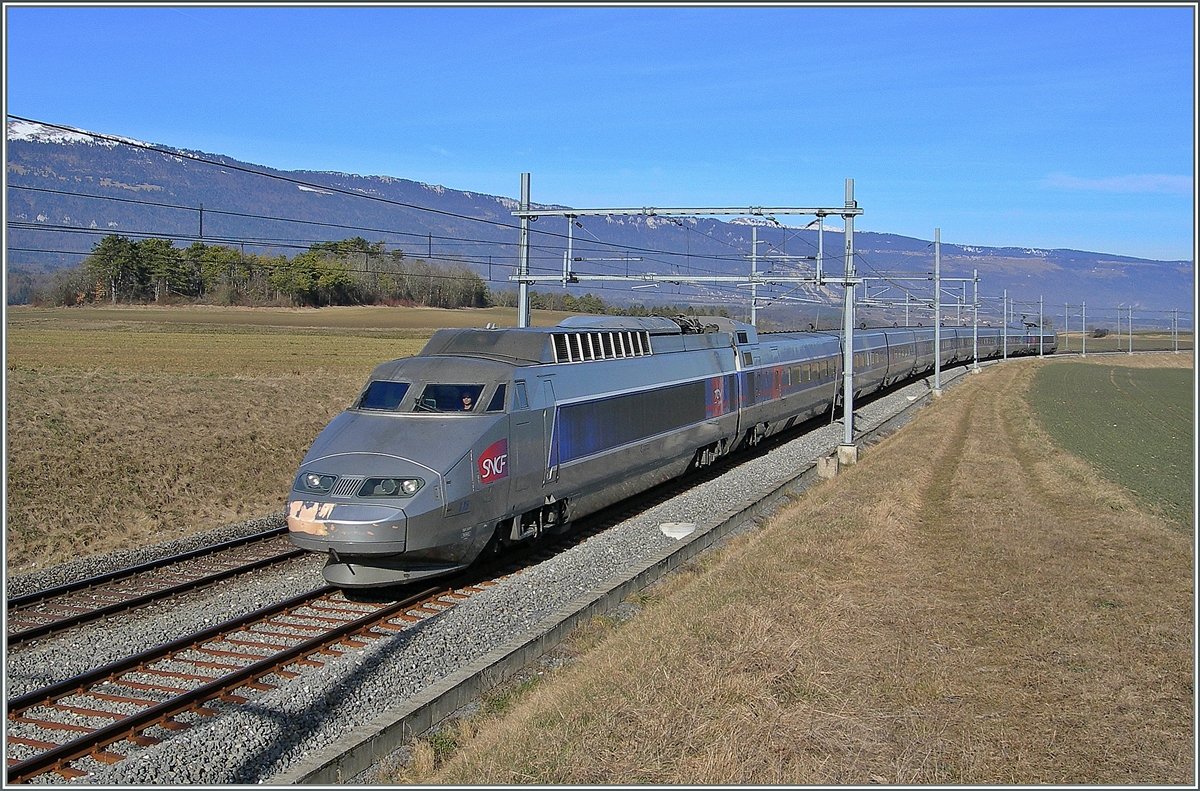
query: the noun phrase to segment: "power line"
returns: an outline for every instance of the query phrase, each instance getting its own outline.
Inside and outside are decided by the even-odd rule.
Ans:
[[[92,236],[104,235],[120,235],[130,238],[176,240],[180,236],[159,232],[128,230],[120,234],[114,234],[108,230],[23,222],[18,221],[9,225],[26,230],[80,234]],[[207,237],[203,240],[189,236],[199,242],[234,246],[247,244],[258,247],[276,248],[281,247],[300,250],[307,250],[324,240],[294,240],[270,238]],[[482,267],[489,262],[467,256],[452,257],[436,256],[423,256],[413,259],[456,264],[476,264]],[[12,252],[20,252],[90,256],[92,252],[9,247]],[[603,286],[595,285],[588,289],[628,293],[628,289],[617,286]],[[556,267],[533,267],[533,271],[550,273],[558,271]],[[497,280],[489,275],[484,281],[491,283],[509,283],[506,279]],[[511,269],[512,264],[497,264]]]
[[[493,240],[443,236],[395,230],[273,216],[208,208],[203,210],[212,214],[270,221],[283,222],[358,231],[416,237],[421,239],[433,238],[445,243],[452,242],[509,246],[515,243]],[[128,198],[81,193],[20,185],[10,185],[10,188],[75,197],[103,200],[187,211],[199,211],[198,207],[132,199]],[[613,242],[604,242],[588,230],[589,235],[605,248],[625,250],[631,252],[669,256],[685,256],[689,254]],[[227,167],[307,186],[326,188],[297,180],[290,179],[192,156],[193,159],[220,167]],[[379,198],[361,193],[342,190],[332,187],[327,187],[353,197],[363,197],[407,207],[412,205]],[[472,219],[512,230],[515,226],[432,209],[425,209],[459,218]],[[708,254],[697,254],[699,258],[717,261],[728,261],[741,260],[732,256],[727,257]],[[550,231],[534,230],[532,232],[550,238],[567,239],[565,234]],[[143,148],[161,153],[169,153],[145,144]],[[88,133],[103,139],[110,139],[125,142],[118,138]],[[732,245],[705,234],[714,241],[732,247]],[[672,265],[666,261],[658,260],[665,265]],[[10,116],[19,120],[29,120],[14,116]],[[721,271],[713,269],[704,271],[716,272]],[[69,130],[69,127],[56,127]]]
[[[482,244],[515,244],[492,240],[464,238],[368,227],[256,214],[245,212],[205,208],[206,213],[220,215],[334,228],[415,237],[423,240],[430,236],[434,239],[445,242],[453,242],[458,241]],[[20,185],[9,185],[10,189],[33,191],[74,197],[95,199],[196,212],[198,207],[139,200],[119,197],[89,194]]]
[[[112,142],[170,156],[176,156],[221,168],[226,168],[314,189],[323,189],[347,196],[361,198],[396,206],[486,224],[515,231],[515,225],[417,205],[338,187],[306,181],[207,158],[178,149],[167,148],[106,134],[86,131],[71,127],[8,114],[8,118]],[[674,252],[612,243],[606,243],[610,246],[641,252],[652,252],[664,255],[682,255]],[[566,239],[565,235],[546,231],[533,232]]]
[[[470,280],[470,275],[454,275],[414,272],[392,272],[346,267],[342,271],[358,274],[384,274],[409,278],[426,278],[440,280],[453,280],[457,281]],[[8,250],[19,252],[77,255],[86,256],[92,254],[77,251],[55,250],[39,248],[23,248],[13,247]],[[588,293],[595,291],[608,291],[626,294],[628,290],[617,287],[597,284],[588,289]],[[256,265],[266,270],[272,270],[280,267],[281,265],[268,259],[258,261]],[[506,280],[497,280],[476,275],[481,281],[490,283],[497,282],[513,285]],[[679,307],[665,304],[658,306],[650,305],[650,307]],[[609,308],[617,308],[617,305],[605,305]],[[649,301],[642,301],[643,305],[649,304]],[[499,293],[507,293],[504,289]]]
[[[167,148],[106,134],[93,132],[9,114],[7,118],[79,134],[170,156],[177,156],[201,163],[273,179],[314,189],[322,189],[352,197],[357,197],[400,207],[483,223],[512,230],[514,225],[417,205],[323,184],[319,184],[207,158],[178,149]],[[646,254],[651,253],[664,256],[684,256],[690,258],[690,253],[681,253],[610,242],[604,243],[607,247]],[[377,229],[360,229],[331,223],[325,226],[402,235],[417,235],[410,232],[388,231]],[[280,221],[320,223],[259,216],[224,211],[219,213]],[[92,197],[139,203],[131,199],[66,193],[84,197]],[[530,229],[535,233],[558,238],[566,238],[564,234]],[[169,208],[192,210],[197,208],[144,202],[144,205],[157,205]],[[741,260],[711,255],[698,256],[712,261],[731,260]],[[706,233],[711,240],[732,247],[734,246],[717,239]],[[479,240],[473,243],[503,243]],[[666,265],[673,265],[666,261],[659,261]],[[712,272],[721,270],[706,270]]]
[[[515,226],[495,221],[446,211],[376,196],[359,191],[349,190],[338,187],[314,183],[250,168],[210,159],[178,149],[169,149],[125,138],[93,132],[8,114],[8,118],[29,123],[38,124],[63,131],[86,135],[95,138],[171,156],[177,156],[205,164],[251,174],[310,188],[332,191],[336,193],[365,199],[405,208],[512,229]]]
[[[420,278],[428,278],[448,280],[469,280],[474,277],[486,282],[494,282],[480,276],[473,272],[466,274],[439,274],[420,272],[393,271],[345,266],[341,270],[349,273],[360,274],[390,275],[399,277]],[[88,256],[92,254],[75,251],[52,250],[35,248],[8,248],[12,251],[55,254],[80,255]],[[257,259],[254,265],[265,270],[274,270],[289,266],[270,259]]]

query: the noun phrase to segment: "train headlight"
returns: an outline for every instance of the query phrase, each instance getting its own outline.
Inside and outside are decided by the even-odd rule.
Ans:
[[[411,497],[419,491],[424,484],[423,480],[416,478],[369,478],[364,482],[357,495],[361,497]]]
[[[304,473],[299,476],[297,480],[296,488],[300,490],[318,493],[328,493],[332,488],[337,476],[318,474],[320,473]]]

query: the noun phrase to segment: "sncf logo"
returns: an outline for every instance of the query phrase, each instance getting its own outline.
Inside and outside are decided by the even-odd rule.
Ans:
[[[478,466],[481,482],[486,485],[505,478],[508,474],[508,467],[507,438],[497,441],[488,447],[481,455],[478,461]]]

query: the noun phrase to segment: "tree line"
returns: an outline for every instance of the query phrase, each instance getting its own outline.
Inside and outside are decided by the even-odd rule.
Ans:
[[[224,245],[197,243],[178,249],[171,240],[158,239],[135,240],[111,234],[95,244],[90,254],[79,266],[59,271],[30,298],[36,304],[73,305],[90,303],[209,302],[218,304],[319,306],[366,304],[416,304],[447,308],[488,306],[488,288],[480,276],[463,264],[442,266],[419,259],[407,259],[401,250],[385,251],[383,242],[371,243],[361,237],[315,244],[293,257],[260,255]]]
[[[99,241],[81,265],[56,271],[48,280],[26,286],[29,301],[36,305],[128,304],[201,302],[228,305],[275,305],[312,306],[377,304],[414,305],[446,308],[516,306],[516,290],[494,291],[466,264],[439,265],[417,258],[409,258],[400,250],[386,250],[383,241],[372,243],[361,237],[316,243],[294,257],[261,255],[225,245],[211,245],[197,242],[181,249],[168,239],[134,239],[110,234]],[[590,293],[578,297],[567,292],[530,291],[530,308],[579,313],[643,316],[658,315],[729,315],[725,308],[667,305],[617,307]]]

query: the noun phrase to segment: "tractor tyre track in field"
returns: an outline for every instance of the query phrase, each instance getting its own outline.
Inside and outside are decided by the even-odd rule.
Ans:
[[[1168,423],[1143,404],[1141,400],[1134,395],[1133,390],[1140,389],[1136,382],[1126,373],[1127,380],[1131,390],[1127,390],[1117,383],[1115,377],[1116,369],[1110,369],[1110,380],[1115,388],[1145,411],[1154,419],[1168,428],[1174,428]],[[1169,411],[1191,426],[1193,422],[1191,417],[1180,414],[1172,407],[1164,402],[1157,405]]]

